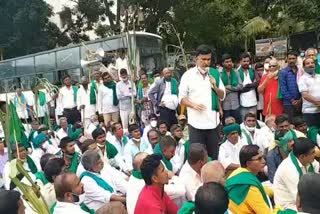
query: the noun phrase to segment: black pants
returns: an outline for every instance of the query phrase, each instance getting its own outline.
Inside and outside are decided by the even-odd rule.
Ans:
[[[189,136],[190,144],[195,143],[200,143],[205,145],[209,156],[214,160],[217,160],[218,158],[218,152],[219,136],[219,132],[218,134],[219,127],[217,127],[214,129],[197,129],[190,125],[189,126]]]
[[[170,130],[171,125],[179,123],[178,122],[176,116],[176,111],[165,107],[159,107],[160,116],[160,120],[165,121],[168,125],[168,130]]]
[[[75,108],[69,109],[64,109],[63,114],[63,116],[67,118],[67,120],[68,124],[72,124],[73,126],[76,122],[80,122],[81,120],[81,115],[79,111],[78,111],[76,107]]]
[[[231,116],[235,118],[236,122],[236,123],[240,124],[242,123],[242,119],[240,115],[240,107],[234,110],[224,110],[223,119],[223,124],[225,124],[225,120],[226,118]]]
[[[319,129],[320,127],[320,113],[304,113],[303,116],[306,121],[306,122],[309,127],[314,126],[318,127]]]
[[[284,105],[283,107],[284,113],[288,115],[289,121],[291,124],[292,122],[292,120],[294,117],[301,116],[301,112],[297,110],[297,109],[290,105],[291,106],[287,105]]]

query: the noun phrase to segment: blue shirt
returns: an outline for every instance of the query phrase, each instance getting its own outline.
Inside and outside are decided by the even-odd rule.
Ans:
[[[153,152],[151,144],[146,140],[143,138],[141,138],[140,141],[140,145],[139,147],[134,143],[132,139],[130,139],[124,148],[124,155],[126,167],[129,169],[133,169],[132,163],[133,161],[133,159],[137,153],[141,152],[145,152],[149,154],[152,154]]]
[[[283,159],[280,153],[279,148],[278,146],[268,152],[266,159],[268,170],[268,177],[271,183],[273,183],[274,178],[276,171],[278,167],[281,163],[283,160]]]
[[[290,106],[292,105],[290,100],[293,99],[295,99],[296,100],[301,98],[301,95],[298,88],[297,79],[297,73],[294,73],[290,67],[288,65],[287,67],[283,69],[280,73],[280,77],[279,78],[281,94],[283,98],[283,105]]]

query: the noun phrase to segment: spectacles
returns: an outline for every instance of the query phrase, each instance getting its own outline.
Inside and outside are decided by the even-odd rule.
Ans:
[[[260,161],[266,158],[263,157],[265,156],[261,156],[256,158],[251,159],[251,161]]]
[[[269,67],[277,67],[277,65],[269,65]]]

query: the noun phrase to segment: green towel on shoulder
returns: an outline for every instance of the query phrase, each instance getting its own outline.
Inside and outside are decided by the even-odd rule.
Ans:
[[[193,214],[195,207],[195,203],[192,201],[188,201],[184,203],[180,209],[179,208],[178,214]]]
[[[212,109],[213,111],[217,111],[218,112],[220,108],[219,105],[219,98],[216,92],[211,88],[211,95]],[[216,86],[219,87],[220,79],[220,72],[217,70],[213,68],[210,68],[209,71],[209,75],[213,77],[214,78],[216,82]]]
[[[106,152],[106,156],[107,154],[108,159],[113,159],[118,153],[118,151],[114,145],[107,141],[106,140],[105,146]]]

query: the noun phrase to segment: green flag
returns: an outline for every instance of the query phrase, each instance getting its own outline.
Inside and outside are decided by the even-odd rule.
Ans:
[[[30,146],[28,142],[28,139],[25,134],[25,130],[19,117],[18,116],[16,109],[16,108],[12,102],[11,101],[9,105],[10,115],[10,142],[13,143],[17,143],[15,142],[21,143],[23,144],[25,148],[29,148]]]

